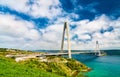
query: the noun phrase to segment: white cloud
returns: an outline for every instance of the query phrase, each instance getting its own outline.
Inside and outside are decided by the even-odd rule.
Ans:
[[[61,14],[61,9],[59,7],[60,4],[58,0],[51,0],[47,1],[43,0],[38,0],[34,3],[36,4],[34,4],[30,7],[31,9],[30,14],[34,16],[35,17],[46,17],[51,19],[51,18]]]
[[[73,31],[74,34],[78,34],[91,33],[100,31],[102,29],[106,29],[110,26],[112,26],[110,24],[111,20],[107,19],[109,18],[104,15],[103,15],[99,17],[94,19],[93,21],[85,20],[83,20],[76,22],[73,21],[72,23],[71,21],[72,25],[76,25],[77,26]]]
[[[44,29],[39,29],[39,31],[35,29],[35,25],[32,22],[23,20],[20,19],[15,16],[0,13],[0,47],[10,47],[14,48],[31,49],[60,49],[61,41],[62,37],[62,33],[63,29],[64,21],[68,21],[70,25],[75,25],[76,27],[70,31],[71,35],[71,38],[76,35],[78,36],[78,38],[74,40],[71,39],[71,44],[72,49],[94,49],[95,47],[95,41],[99,40],[98,41],[100,42],[101,48],[120,48],[120,18],[116,19],[117,20],[112,20],[108,17],[106,15],[102,15],[98,17],[91,21],[87,19],[86,20],[74,21],[70,18],[79,18],[79,16],[73,13],[67,13],[60,8],[58,7],[61,5],[59,1],[60,0],[47,0],[49,1],[41,0],[33,0],[34,4],[30,5],[29,5],[26,3],[30,0],[16,0],[18,1],[12,0],[0,0],[0,5],[6,6],[12,9],[13,10],[27,14],[28,14],[36,18],[39,17],[46,17],[50,19],[53,24],[52,24],[48,26]],[[90,12],[95,12],[97,11],[93,8],[98,4],[94,3],[96,4],[91,4],[86,7],[87,10],[93,10]],[[110,27],[111,26],[113,27],[113,31],[107,31],[103,33],[100,32],[101,29],[106,30]],[[86,41],[86,43],[79,41],[77,41],[81,39],[84,40],[90,39],[90,41]],[[60,15],[61,15],[63,15],[62,16],[58,18],[53,22],[54,18]],[[65,42],[65,47],[63,48],[67,49],[66,44],[66,40]],[[84,7],[79,8],[82,10],[83,8]],[[66,15],[65,17],[61,17],[64,15]]]
[[[35,30],[35,25],[31,22],[29,22],[15,17],[17,16],[13,16],[8,14],[0,14],[0,40],[0,47],[20,48],[23,49],[60,49],[62,36],[63,26],[64,24],[62,18],[59,19],[54,23],[50,25],[44,29],[39,29],[39,32],[36,28]],[[71,39],[71,47],[73,49],[94,49],[95,47],[95,41],[97,41],[98,40],[100,44],[100,48],[119,48],[120,44],[120,23],[120,19],[114,20],[114,21],[107,17],[108,16],[103,15],[102,16],[95,18],[93,21],[85,20],[75,22],[71,20],[69,22],[70,25],[76,25],[76,28],[70,30],[71,36],[71,38],[75,35],[79,36],[78,37],[77,39],[73,40]],[[103,33],[100,32],[100,30],[104,28],[105,29],[109,28],[111,26],[113,27],[113,31],[107,31]],[[81,41],[77,41],[80,39],[84,40],[91,39],[91,41],[88,41],[85,43]],[[67,43],[65,40],[65,47],[63,48],[67,49]],[[90,33],[92,35],[89,35]],[[87,34],[88,32],[89,34]]]
[[[14,16],[4,14],[0,14],[0,19],[1,23],[0,21],[0,28],[1,26],[0,31],[1,36],[2,34],[10,36],[19,37],[24,36],[22,37],[30,38],[31,36],[31,39],[39,39],[39,34],[34,28],[34,24],[27,21],[20,20],[16,20],[16,17]]]
[[[52,18],[57,16],[61,14],[62,13],[62,9],[58,7],[60,6],[60,4],[59,0],[47,0],[49,1],[43,0],[34,0],[33,3],[33,4],[28,5],[29,0],[16,0],[18,1],[12,0],[0,0],[0,5],[6,6],[10,8],[19,12],[26,13],[24,14],[28,14],[36,18],[37,17],[46,17],[52,19]]]
[[[0,5],[3,5],[11,8],[12,9],[16,10],[17,11],[21,11],[19,12],[23,11],[24,12],[29,10],[30,9],[26,7],[26,2],[29,0],[16,0],[18,1],[12,0],[0,0]]]
[[[50,48],[55,49],[60,49],[61,44],[60,46],[62,37],[63,24],[56,24],[48,26],[46,29],[40,29],[40,31],[41,31],[43,35],[42,36],[41,42],[44,44],[41,44],[45,46],[46,45],[47,46],[46,49],[52,49]]]
[[[81,45],[82,44],[82,46],[79,46],[78,49],[88,49],[95,48],[95,41],[99,40],[98,41],[100,42],[101,46],[101,48],[115,48],[113,47],[119,48],[120,46],[120,22],[119,24],[120,20],[119,18],[116,20],[112,20],[108,17],[105,15],[101,15],[100,17],[96,17],[95,19],[91,21],[87,20],[78,21],[76,22],[72,21],[71,23],[72,25],[76,25],[76,27],[74,30],[73,28],[71,32],[72,34],[72,38],[75,34],[76,35],[78,36],[78,40],[76,38],[75,41],[77,42],[79,39],[85,39],[83,40],[88,39],[90,39],[92,37],[92,40],[87,42],[88,43],[81,44],[83,43],[81,41],[78,43],[76,43],[78,45]],[[113,27],[113,31],[107,31],[103,33],[100,32],[102,28],[103,29],[106,30],[110,27],[112,26]],[[76,45],[74,44],[75,45],[72,47],[77,48],[75,47]],[[88,32],[90,35],[87,35]],[[91,37],[90,36],[91,34]]]
[[[36,30],[34,24],[30,22],[21,20],[19,19],[20,20],[16,20],[16,17],[11,15],[5,14],[0,14],[0,37],[1,41],[0,39],[1,44],[0,46],[4,47],[3,46],[7,47],[6,46],[10,47],[12,46],[14,48],[23,48],[21,47],[25,45],[25,44],[30,42],[33,41],[39,40],[41,37],[40,38],[40,33]]]
[[[87,39],[91,39],[92,38],[88,35],[78,35],[78,39],[87,40]]]

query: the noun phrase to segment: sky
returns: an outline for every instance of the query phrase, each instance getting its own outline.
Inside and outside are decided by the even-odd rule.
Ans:
[[[65,20],[66,21],[67,21],[70,28],[70,32],[71,48],[73,50],[80,50],[95,49],[95,44],[97,40],[99,43],[100,49],[120,49],[120,0],[0,0],[0,48],[13,48],[17,49],[38,50],[59,50],[61,46],[62,33]],[[65,44],[64,49],[67,49],[67,38],[65,35]]]

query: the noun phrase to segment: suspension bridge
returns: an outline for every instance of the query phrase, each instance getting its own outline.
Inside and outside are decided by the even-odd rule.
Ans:
[[[96,43],[96,47],[94,51],[90,51],[76,52],[71,52],[71,47],[70,38],[69,27],[67,22],[64,23],[64,24],[62,38],[61,47],[61,51],[58,53],[47,53],[43,55],[48,56],[50,56],[55,55],[53,56],[58,55],[68,55],[69,58],[72,58],[72,54],[95,54],[97,56],[102,56],[103,55],[100,50],[99,48],[99,44],[97,40]],[[64,49],[64,40],[65,34],[66,32],[67,40],[67,44],[68,52],[64,52],[63,47]]]
[[[96,42],[96,46],[95,50],[91,51],[85,51],[75,52],[71,52],[71,47],[70,38],[69,27],[67,23],[67,22],[64,23],[63,32],[61,46],[61,50],[58,52],[49,52],[41,54],[33,54],[25,55],[27,54],[23,55],[25,54],[17,55],[8,55],[5,57],[14,57],[12,56],[17,57],[30,58],[40,57],[45,56],[57,56],[68,55],[68,58],[72,58],[72,54],[93,54],[97,56],[103,56],[104,54],[100,51],[99,46],[99,44],[97,40]],[[64,52],[63,47],[64,49],[64,42],[65,32],[67,36],[67,50],[68,48],[67,52]]]

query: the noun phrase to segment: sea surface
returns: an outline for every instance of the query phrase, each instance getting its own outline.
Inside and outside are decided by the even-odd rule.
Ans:
[[[106,50],[105,52],[108,54],[105,56],[97,57],[93,55],[84,55],[86,54],[73,55],[73,58],[77,59],[78,61],[82,62],[91,68],[93,69],[89,72],[85,73],[85,76],[88,77],[120,77],[120,50]]]

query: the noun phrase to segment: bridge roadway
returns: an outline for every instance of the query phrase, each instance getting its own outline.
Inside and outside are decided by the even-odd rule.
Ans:
[[[62,52],[56,53],[51,53],[53,52],[50,53],[46,53],[42,55],[48,56],[52,56],[52,55],[54,56],[57,55],[55,56],[60,55],[68,55],[68,53],[66,52],[60,53]],[[82,52],[71,52],[71,54],[97,54],[99,52],[89,52],[91,51],[87,52],[86,51]]]
[[[19,57],[32,58],[46,56],[55,56],[64,55],[68,55],[68,53],[66,52],[60,53],[62,52],[57,53],[53,52],[55,53],[51,52],[46,52],[48,53],[36,54],[27,54],[13,55],[6,55],[6,57]],[[90,52],[85,51],[83,52],[71,52],[71,54],[98,54],[98,52],[92,52],[88,51]]]

